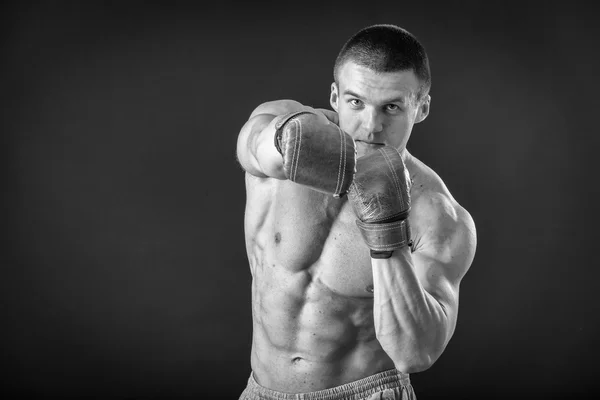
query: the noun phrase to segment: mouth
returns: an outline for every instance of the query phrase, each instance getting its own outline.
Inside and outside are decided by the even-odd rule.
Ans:
[[[378,145],[383,146],[384,144],[385,143],[375,142],[370,142],[362,140],[357,139],[354,141],[361,143],[369,145]]]

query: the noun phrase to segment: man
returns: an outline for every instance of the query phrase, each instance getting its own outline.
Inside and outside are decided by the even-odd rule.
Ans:
[[[241,399],[325,399],[416,398],[407,374],[428,369],[441,355],[454,332],[457,318],[459,285],[473,259],[477,240],[472,216],[456,202],[438,175],[405,149],[414,124],[425,120],[430,110],[430,75],[427,54],[415,37],[399,26],[375,25],[357,32],[342,48],[335,63],[330,99],[333,111],[308,107],[290,99],[270,102],[257,106],[238,136],[237,157],[246,174],[247,202],[245,218],[246,245],[252,276],[253,339],[250,363],[253,371]]]

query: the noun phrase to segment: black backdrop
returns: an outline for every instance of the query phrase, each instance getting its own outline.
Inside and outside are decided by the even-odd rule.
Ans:
[[[1,48],[3,206],[2,211],[1,345],[2,391],[44,397],[150,398],[159,397],[237,398],[248,378],[251,335],[250,282],[243,237],[244,179],[235,159],[236,135],[254,107],[267,99],[292,98],[317,107],[327,107],[334,57],[348,36],[369,23],[394,23],[409,29],[424,43],[430,56],[433,77],[432,108],[428,121],[416,126],[408,149],[440,173],[457,200],[471,212],[477,225],[479,242],[474,264],[462,283],[458,328],[445,353],[430,370],[411,376],[418,397],[487,398],[496,396],[581,398],[599,392],[596,361],[599,320],[597,243],[591,229],[599,223],[595,203],[598,180],[591,165],[598,147],[597,110],[597,25],[594,8],[582,2],[440,5],[362,2],[245,5],[224,2],[204,7],[190,3],[118,2],[55,5],[6,3],[2,9]]]

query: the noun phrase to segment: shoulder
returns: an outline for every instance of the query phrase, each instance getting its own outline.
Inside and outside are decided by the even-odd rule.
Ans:
[[[269,101],[261,104],[252,111],[249,120],[266,117],[270,118],[289,113],[300,111],[309,111],[318,114],[322,114],[330,121],[334,122],[336,125],[339,124],[339,119],[336,112],[332,110],[321,108],[314,108],[303,104],[297,101],[288,99],[284,99],[280,100]]]
[[[238,135],[237,141],[236,154],[238,161],[245,171],[258,176],[266,177],[269,173],[273,174],[277,174],[279,170],[277,163],[279,156],[276,152],[275,148],[266,151],[266,156],[264,149],[269,147],[260,146],[268,140],[272,145],[274,132],[273,127],[273,121],[276,116],[297,110],[303,108],[299,102],[291,100],[276,100],[263,103],[256,107],[242,127]],[[273,166],[274,170],[268,169]]]
[[[407,165],[413,179],[413,187],[411,191],[411,214],[410,221],[413,234],[414,252],[444,264],[451,264],[455,266],[456,276],[459,280],[469,268],[475,255],[476,245],[476,229],[474,221],[470,213],[455,200],[438,174],[415,157],[410,156]]]
[[[291,112],[298,111],[304,108],[302,104],[294,100],[286,99],[270,101],[261,104],[254,109],[249,119],[251,119],[256,116],[265,114],[275,116],[285,114]]]
[[[246,138],[254,133],[262,131],[276,116],[296,111],[302,110],[305,107],[300,103],[293,100],[284,99],[280,100],[269,101],[261,104],[254,109],[250,115],[247,121],[242,128],[240,132],[240,138],[243,142]]]

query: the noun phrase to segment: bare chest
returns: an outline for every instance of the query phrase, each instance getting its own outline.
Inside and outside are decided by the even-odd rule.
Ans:
[[[318,281],[338,295],[356,298],[367,298],[373,295],[373,281],[369,251],[364,243],[356,226],[354,213],[347,199],[338,199],[292,184],[281,182],[271,195],[267,210],[259,213],[264,219],[248,225],[246,231],[249,257],[258,266],[253,269],[255,274],[261,273],[272,276],[278,276],[277,270],[289,277],[297,273],[308,278],[306,282]],[[266,275],[261,279],[269,279]]]

